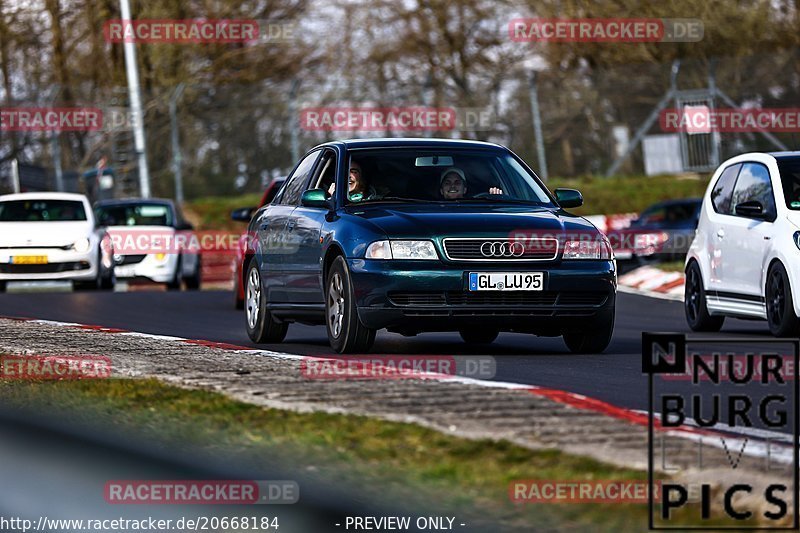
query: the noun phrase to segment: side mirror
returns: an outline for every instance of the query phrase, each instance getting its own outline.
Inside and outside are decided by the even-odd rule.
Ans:
[[[179,231],[191,231],[194,229],[193,225],[187,222],[184,221],[180,222],[176,225],[176,230]]]
[[[759,202],[754,200],[754,201],[741,202],[735,206],[735,214],[743,217],[760,219],[765,217],[763,205]]]
[[[583,203],[583,199],[581,194],[577,189],[557,188],[554,192],[559,205],[563,208],[580,207]]]
[[[304,192],[301,197],[301,205],[305,207],[312,207],[330,209],[330,204],[327,192],[323,189],[311,189]]]
[[[252,207],[246,207],[242,208],[237,208],[231,212],[231,219],[235,221],[246,222],[250,222],[253,214],[256,208]]]

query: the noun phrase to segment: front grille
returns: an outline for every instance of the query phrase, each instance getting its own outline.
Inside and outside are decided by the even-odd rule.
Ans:
[[[511,291],[506,292],[502,291],[494,292],[483,291],[475,292],[465,292],[452,291],[447,293],[447,299],[451,305],[460,306],[538,306],[542,305],[549,306],[555,305],[558,294],[557,292],[547,291],[540,292],[526,291],[515,292]]]
[[[506,239],[498,238],[494,239],[478,238],[448,238],[443,240],[445,254],[449,260],[466,261],[543,261],[556,259],[558,253],[558,241],[554,238],[542,238]]]
[[[116,265],[124,265],[137,264],[141,262],[146,258],[146,254],[137,254],[135,255],[124,255],[120,256],[118,260],[114,260]]]
[[[57,273],[89,269],[91,263],[84,261],[78,262],[70,262],[39,264],[20,264],[0,263],[0,273],[7,274],[34,274]]]
[[[593,307],[602,305],[607,301],[608,293],[600,291],[583,292],[533,291],[509,291],[489,292],[449,291],[447,292],[390,292],[388,296],[392,304],[401,307],[434,307],[447,306],[459,308],[482,307],[505,308],[540,306],[552,307],[567,306],[576,306]]]

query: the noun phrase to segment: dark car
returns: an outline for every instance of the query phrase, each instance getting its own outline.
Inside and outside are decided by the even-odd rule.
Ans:
[[[285,182],[285,178],[277,178],[270,182],[265,190],[257,207],[252,207],[238,208],[231,213],[232,220],[244,222],[249,222],[252,218],[253,213],[258,209],[271,202],[277,194],[282,186]],[[244,309],[244,289],[241,281],[245,247],[244,243],[247,236],[245,233],[239,240],[240,245],[236,249],[236,254],[234,260],[234,271],[235,271],[233,292],[235,309]]]
[[[658,203],[647,208],[634,220],[627,229],[608,231],[608,235],[618,261],[631,261],[637,263],[683,259],[688,251],[697,228],[702,200],[701,198],[686,198],[688,199],[671,200]]]
[[[246,329],[255,343],[282,342],[290,322],[326,325],[330,345],[339,353],[368,352],[379,328],[407,335],[430,331],[458,331],[467,343],[491,343],[501,330],[562,337],[572,352],[600,353],[609,344],[613,331],[616,288],[616,267],[609,242],[590,222],[563,210],[583,204],[579,191],[558,188],[553,196],[529,167],[507,148],[484,142],[426,139],[370,139],[332,142],[315,147],[300,160],[273,203],[258,210],[251,221],[242,282],[245,287]]]

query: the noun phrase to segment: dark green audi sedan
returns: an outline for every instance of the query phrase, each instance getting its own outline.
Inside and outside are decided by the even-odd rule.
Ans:
[[[491,343],[502,330],[545,336],[562,336],[568,348],[575,353],[599,353],[608,346],[613,332],[616,288],[616,265],[608,240],[589,222],[564,210],[583,204],[579,191],[557,188],[552,195],[535,174],[521,159],[505,147],[484,142],[428,139],[369,139],[331,142],[315,147],[302,158],[273,202],[257,211],[250,222],[241,280],[245,288],[246,328],[254,343],[282,342],[290,323],[325,324],[331,346],[339,353],[368,353],[380,328],[410,336],[429,331],[458,331],[466,343]]]

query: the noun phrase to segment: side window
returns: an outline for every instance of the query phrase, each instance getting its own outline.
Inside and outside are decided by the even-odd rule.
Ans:
[[[731,199],[734,186],[738,174],[742,164],[737,164],[728,167],[724,170],[718,179],[711,193],[711,199],[716,212],[722,214],[733,214]]]
[[[733,194],[731,205],[734,210],[737,204],[750,201],[759,201],[763,207],[768,219],[774,220],[774,216],[776,211],[769,171],[765,165],[757,163],[745,163],[740,172]]]
[[[328,191],[335,180],[336,164],[337,162],[335,152],[327,149],[323,154],[320,165],[318,165],[318,170],[315,177],[309,185],[309,189],[318,189],[320,188]]]
[[[283,205],[297,205],[301,196],[309,176],[319,155],[320,151],[315,151],[305,157],[292,174],[282,188],[282,191],[277,203]]]

